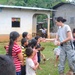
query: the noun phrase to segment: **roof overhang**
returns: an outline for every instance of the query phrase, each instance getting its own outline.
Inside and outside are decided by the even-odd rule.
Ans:
[[[7,8],[18,9],[31,10],[43,11],[47,11],[52,12],[50,11],[54,11],[56,10],[50,9],[42,8],[32,7],[28,7],[20,6],[16,6],[4,5],[0,5],[0,8]]]

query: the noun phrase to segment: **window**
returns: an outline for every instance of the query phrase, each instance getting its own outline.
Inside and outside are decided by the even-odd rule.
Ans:
[[[70,17],[70,24],[74,24],[74,17]]]
[[[12,27],[20,27],[20,18],[12,18]]]

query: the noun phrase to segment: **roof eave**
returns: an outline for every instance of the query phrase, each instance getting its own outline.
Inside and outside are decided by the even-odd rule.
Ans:
[[[33,7],[28,7],[18,6],[14,6],[4,5],[0,5],[1,8],[6,8],[19,9],[23,9],[30,10],[34,10],[39,11],[37,10],[42,11],[48,11],[49,12],[54,11],[56,10],[50,9],[41,8]]]

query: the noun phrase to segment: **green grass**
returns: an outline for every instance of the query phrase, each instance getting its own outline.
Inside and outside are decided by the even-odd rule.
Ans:
[[[42,46],[46,47],[45,48],[45,50],[41,52],[46,56],[46,60],[48,58],[50,58],[50,60],[47,60],[45,63],[44,65],[42,60],[40,64],[40,65],[42,68],[42,70],[37,70],[37,75],[59,75],[58,72],[58,67],[54,67],[54,59],[53,48],[55,48],[55,46],[51,43],[42,43]],[[4,44],[5,46],[6,44],[5,43],[1,43],[0,46],[0,54],[5,54]],[[68,64],[66,63],[65,73],[67,70],[68,72]]]
[[[7,44],[4,43],[0,43],[0,54],[5,54],[5,51],[4,46]]]

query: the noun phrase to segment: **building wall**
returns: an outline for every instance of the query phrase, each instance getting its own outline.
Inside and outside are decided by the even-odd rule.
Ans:
[[[71,28],[72,30],[75,26],[75,5],[69,4],[65,4],[61,6],[56,9],[57,11],[56,10],[54,18],[60,16],[64,17],[67,21],[65,23],[69,25]]]
[[[33,21],[32,17],[34,13],[31,11],[24,10],[20,9],[2,9],[0,12],[0,27],[1,25],[0,30],[0,41],[5,41],[9,40],[9,35],[11,31],[16,31],[20,33],[21,34],[25,31],[29,33],[30,37],[32,37],[32,19]],[[20,27],[17,28],[13,27],[12,26],[12,20],[13,16],[15,18],[20,18]]]
[[[16,31],[20,33],[20,36],[25,31],[29,33],[30,37],[32,37],[32,34],[33,32],[36,32],[36,26],[35,26],[35,23],[33,23],[37,19],[33,17],[36,17],[35,15],[37,14],[46,14],[47,15],[47,14],[50,14],[50,12],[47,12],[47,11],[36,11],[36,10],[23,10],[23,9],[15,9],[15,8],[13,9],[11,8],[11,9],[10,8],[3,8],[2,9],[0,8],[0,41],[6,41],[9,40],[9,35],[11,31]],[[20,18],[20,27],[17,28],[14,28],[12,27],[12,18]],[[33,15],[34,15],[34,16]],[[37,21],[36,22],[37,22]]]
[[[31,35],[32,31],[32,19],[33,13],[25,10],[17,9],[2,9],[2,11],[0,13],[0,27],[1,25],[0,30],[0,35],[3,34],[8,34],[12,31],[16,30],[17,31],[18,31],[21,35],[23,31],[26,31],[30,33]],[[15,18],[20,18],[20,27],[18,28],[13,28],[12,25],[12,20],[13,16]]]

